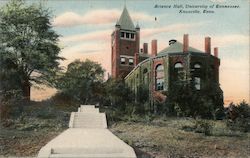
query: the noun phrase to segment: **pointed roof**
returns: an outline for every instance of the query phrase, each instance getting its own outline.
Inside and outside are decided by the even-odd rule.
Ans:
[[[130,30],[134,31],[135,29],[135,27],[127,10],[126,6],[125,6],[119,20],[118,21],[116,25],[120,25],[121,29]]]
[[[171,53],[178,53],[183,52],[183,44],[177,41],[178,42],[176,42],[173,44],[172,44],[164,49],[157,54],[159,55],[163,55]],[[199,50],[192,47],[188,47],[188,52],[192,52],[203,53],[203,52]]]

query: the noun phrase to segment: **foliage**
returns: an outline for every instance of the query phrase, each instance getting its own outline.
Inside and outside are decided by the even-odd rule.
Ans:
[[[87,60],[83,62],[79,60],[75,60],[75,61],[69,64],[66,73],[59,77],[56,83],[58,89],[59,89],[65,94],[73,98],[77,101],[83,104],[94,104],[100,102],[100,97],[101,99],[103,89],[102,86],[103,81],[104,77],[104,71],[101,66],[101,65],[95,62],[88,60]]]
[[[208,136],[211,135],[212,135],[212,131],[214,124],[213,124],[207,120],[196,120],[195,122],[194,131],[199,133],[203,133]]]
[[[170,90],[168,94],[168,98],[165,104],[169,106],[168,112],[169,111],[174,114],[174,113],[178,116],[190,116],[194,117],[211,118],[216,118],[220,115],[222,115],[221,112],[223,112],[223,99],[222,92],[218,85],[210,85],[205,87],[200,90],[196,90],[193,82],[185,81],[181,81],[183,82],[175,82],[171,85]]]
[[[0,9],[0,61],[1,70],[0,75],[0,79],[2,83],[0,88],[3,93],[12,90],[21,90],[22,94],[26,99],[30,99],[30,87],[33,82],[40,84],[40,83],[51,85],[49,81],[51,78],[59,68],[59,63],[58,61],[64,59],[58,56],[60,49],[57,44],[59,35],[52,30],[52,26],[50,22],[50,14],[49,10],[45,9],[40,5],[32,4],[34,5],[27,5],[22,1],[12,0]]]
[[[144,88],[141,85],[137,88],[140,89],[140,93],[137,94],[139,95],[135,95],[134,91],[132,90],[128,87],[123,79],[115,79],[109,78],[104,84],[103,89],[104,87],[103,100],[102,104],[101,102],[102,107],[100,108],[105,108],[105,111],[107,115],[109,121],[113,122],[114,121],[126,120],[131,121],[136,120],[140,117],[147,116],[150,112],[148,100],[148,89]]]
[[[127,115],[132,115],[135,111],[135,106],[133,106],[134,104],[135,99],[134,95],[127,85],[125,84],[124,80],[120,79],[115,79],[109,78],[104,84],[103,82],[103,87],[104,91],[101,104],[107,106],[110,110],[111,111],[106,114],[112,116],[112,120],[116,120],[124,116],[126,112]]]
[[[250,106],[244,101],[242,101],[242,102],[236,105],[234,103],[230,103],[229,107],[227,109],[227,119],[228,117],[227,126],[232,130],[236,130],[244,132],[249,132],[250,130]]]

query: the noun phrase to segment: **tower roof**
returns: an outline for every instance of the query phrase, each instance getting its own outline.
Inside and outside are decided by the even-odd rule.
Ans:
[[[135,30],[135,27],[129,14],[127,10],[126,6],[125,6],[119,20],[118,21],[116,25],[120,25],[121,30],[122,29],[135,31],[133,30]]]

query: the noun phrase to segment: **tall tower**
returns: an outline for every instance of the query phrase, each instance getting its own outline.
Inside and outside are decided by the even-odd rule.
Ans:
[[[111,36],[111,48],[112,54],[111,59],[112,71],[111,69],[112,78],[124,78],[138,63],[139,59],[138,57],[139,53],[140,33],[140,29],[138,25],[135,27],[128,12],[126,7],[124,7],[123,11],[118,21],[115,26],[115,30],[113,32]]]

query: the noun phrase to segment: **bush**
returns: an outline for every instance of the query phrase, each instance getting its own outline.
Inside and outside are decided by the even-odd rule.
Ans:
[[[177,116],[198,117],[206,119],[214,119],[217,117],[221,117],[221,112],[220,114],[221,109],[223,112],[223,93],[218,84],[210,84],[204,85],[204,88],[199,91],[197,91],[195,87],[193,82],[189,82],[189,81],[182,82],[176,81],[177,82],[173,82],[169,88],[167,103],[169,105],[173,105],[173,108],[177,115]]]
[[[227,125],[231,130],[235,130],[243,132],[249,132],[250,130],[250,106],[244,101],[242,101],[242,102],[236,105],[234,103],[230,103],[229,107],[227,109],[227,116],[228,120],[227,121]]]
[[[196,120],[194,128],[194,131],[198,133],[203,133],[207,136],[213,135],[212,134],[212,130],[214,125],[213,123],[208,121],[209,120]]]

